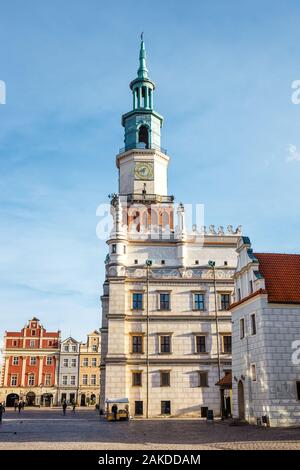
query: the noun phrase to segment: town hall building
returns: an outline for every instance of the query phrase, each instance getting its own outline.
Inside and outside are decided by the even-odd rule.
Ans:
[[[129,415],[136,417],[181,416],[206,416],[207,410],[213,410],[215,416],[220,416],[221,412],[231,413],[230,389],[220,401],[220,388],[217,384],[225,375],[231,373],[231,315],[229,307],[233,299],[234,285],[233,276],[237,263],[236,245],[242,228],[203,226],[187,227],[185,206],[181,203],[175,204],[174,196],[168,193],[168,166],[171,158],[161,146],[161,132],[164,118],[154,110],[155,83],[148,76],[145,46],[142,38],[141,43],[137,77],[130,84],[133,105],[131,111],[123,115],[122,122],[125,131],[124,146],[115,159],[119,177],[119,191],[111,196],[111,210],[113,221],[113,228],[107,241],[109,252],[106,261],[106,277],[103,288],[102,302],[101,355],[101,406],[104,410],[106,400],[128,400]]]

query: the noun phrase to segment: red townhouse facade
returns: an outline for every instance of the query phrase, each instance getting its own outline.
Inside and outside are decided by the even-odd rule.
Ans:
[[[0,402],[4,402],[8,406],[13,406],[16,401],[22,400],[29,406],[50,406],[57,403],[57,398],[59,370],[60,331],[54,332],[49,332],[43,327],[38,319],[34,317],[29,321],[27,325],[18,332],[6,331],[4,337],[4,344],[2,354],[3,363],[2,368],[0,392]]]

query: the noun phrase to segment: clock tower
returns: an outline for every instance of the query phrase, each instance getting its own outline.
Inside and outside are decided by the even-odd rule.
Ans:
[[[137,77],[130,83],[133,99],[133,109],[122,116],[122,124],[125,130],[124,137],[124,148],[120,149],[120,153],[117,155],[116,162],[119,173],[119,195],[125,197],[132,202],[141,200],[144,202],[155,203],[164,201],[169,202],[174,200],[167,196],[167,171],[169,159],[165,151],[161,146],[161,130],[163,123],[163,117],[154,110],[154,96],[155,84],[148,76],[145,45],[142,34],[141,39],[139,59],[139,67],[137,73]]]

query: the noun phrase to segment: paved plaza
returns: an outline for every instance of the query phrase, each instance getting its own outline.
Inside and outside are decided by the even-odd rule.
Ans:
[[[201,420],[162,419],[158,420],[131,420],[127,422],[107,422],[99,419],[99,414],[94,410],[76,410],[75,415],[70,409],[64,417],[60,409],[25,409],[20,415],[13,410],[7,410],[0,428],[0,449],[90,449],[105,450],[126,449],[159,450],[194,449],[211,450],[234,449],[300,449],[300,428],[273,428],[265,429],[247,425],[241,426],[232,426],[227,422],[216,421],[213,425]]]

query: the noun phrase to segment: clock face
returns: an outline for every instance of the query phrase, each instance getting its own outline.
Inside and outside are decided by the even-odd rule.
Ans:
[[[154,175],[153,163],[151,162],[138,162],[135,164],[134,175],[135,179],[140,180],[152,180]]]

